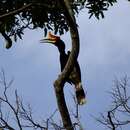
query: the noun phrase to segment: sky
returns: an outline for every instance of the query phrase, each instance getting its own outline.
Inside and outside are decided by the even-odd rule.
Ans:
[[[88,19],[88,15],[86,10],[81,11],[79,16],[77,17],[77,21],[79,26],[80,42],[80,53],[78,59],[81,68],[82,76],[82,83],[84,88],[87,93],[87,101],[86,105],[80,107],[81,120],[85,130],[105,130],[106,128],[95,121],[92,116],[98,117],[101,112],[105,112],[110,108],[111,104],[111,100],[108,91],[110,91],[113,86],[113,82],[116,77],[120,78],[126,75],[130,76],[130,68],[129,70],[130,63],[129,59],[130,55],[130,45],[129,40],[130,28],[130,3],[124,0],[120,0],[120,1],[108,10],[105,14],[105,18],[100,20],[94,18]],[[60,72],[59,55],[57,48],[53,46],[46,44],[42,44],[38,41],[43,37],[43,31],[41,30],[29,31],[31,30],[26,30],[24,35],[23,40],[20,40],[16,43],[14,43],[12,48],[7,51],[4,47],[4,40],[0,38],[0,68],[4,68],[7,79],[14,79],[12,90],[17,89],[19,94],[25,102],[31,104],[35,115],[38,118],[47,118],[57,108],[55,95],[53,87],[53,83],[56,78]],[[65,89],[66,99],[69,109],[72,109],[74,105],[72,97],[72,93],[74,93],[74,89],[69,84],[65,84]],[[61,38],[66,44],[66,51],[71,48],[71,42],[69,33],[65,33]],[[125,129],[126,130],[130,129],[127,126]],[[9,93],[13,93],[12,91]]]

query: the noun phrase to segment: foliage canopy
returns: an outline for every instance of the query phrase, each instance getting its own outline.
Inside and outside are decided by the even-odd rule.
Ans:
[[[45,35],[46,35],[48,30],[54,30],[54,33],[64,34],[64,32],[68,31],[68,25],[66,21],[66,19],[64,15],[64,11],[62,7],[60,4],[59,0],[1,0],[0,3],[0,32],[7,42],[6,47],[6,48],[10,48],[12,45],[12,41],[10,37],[13,37],[16,42],[18,38],[22,39],[22,36],[25,28],[32,29],[40,28],[44,29]],[[104,11],[105,11],[111,6],[118,1],[114,0],[71,0],[71,5],[74,14],[78,14],[79,13],[81,9],[87,9],[89,14],[90,14],[90,18],[94,15],[97,19],[101,18],[99,17],[104,18]]]

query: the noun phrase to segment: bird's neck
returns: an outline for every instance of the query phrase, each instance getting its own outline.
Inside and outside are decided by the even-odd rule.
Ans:
[[[60,53],[60,60],[61,70],[62,72],[67,62],[67,53],[66,55],[65,51],[61,52]]]
[[[60,61],[64,60],[64,57],[66,57],[66,55],[65,51],[61,52],[60,53]]]
[[[58,48],[60,55],[65,55],[65,50],[60,48]]]

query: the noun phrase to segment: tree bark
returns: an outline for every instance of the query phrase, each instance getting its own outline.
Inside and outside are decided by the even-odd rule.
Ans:
[[[74,130],[73,126],[69,113],[64,96],[64,90],[63,92],[65,81],[66,83],[65,79],[70,76],[71,70],[72,70],[74,66],[75,60],[77,60],[77,59],[79,52],[79,35],[76,22],[73,11],[70,4],[71,4],[69,0],[59,0],[59,3],[60,1],[62,7],[63,7],[65,17],[70,29],[71,38],[72,42],[72,49],[70,54],[66,65],[64,69],[61,73],[58,78],[54,83],[54,85],[56,96],[58,106],[62,119],[63,124],[66,130]]]

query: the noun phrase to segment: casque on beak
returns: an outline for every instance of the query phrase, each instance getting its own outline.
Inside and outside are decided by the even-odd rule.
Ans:
[[[40,43],[50,43],[55,44],[57,40],[59,40],[61,38],[52,34],[50,33],[52,32],[49,32],[47,38],[43,39],[40,40]]]

